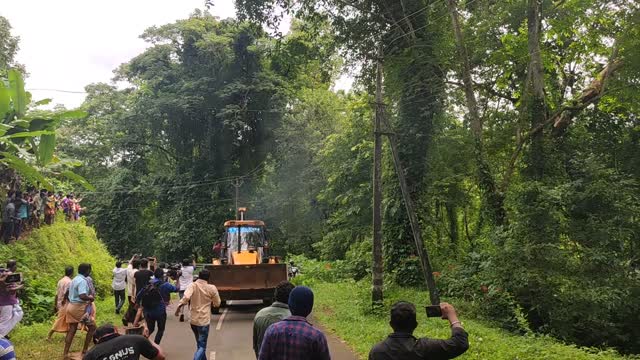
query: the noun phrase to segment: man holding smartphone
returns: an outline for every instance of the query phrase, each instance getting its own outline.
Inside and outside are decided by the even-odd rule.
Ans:
[[[1,288],[0,289],[0,337],[6,337],[21,320],[23,316],[22,308],[20,307],[17,295],[17,291],[23,288],[23,286],[20,280],[21,276],[17,273],[17,263],[14,259],[7,262],[7,269],[2,272],[3,281],[7,285]],[[13,277],[12,274],[18,275],[16,280],[14,275]]]
[[[452,333],[450,338],[446,340],[440,340],[425,338],[416,339],[412,334],[418,325],[416,317],[416,307],[410,302],[398,302],[392,306],[390,324],[394,332],[383,341],[375,345],[369,353],[369,360],[429,360],[452,359],[464,353],[469,348],[468,336],[457,316],[456,312],[453,306],[447,303],[440,303],[440,310],[442,319],[448,320],[450,324]]]

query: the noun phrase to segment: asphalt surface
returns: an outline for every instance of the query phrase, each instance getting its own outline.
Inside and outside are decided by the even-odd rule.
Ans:
[[[253,319],[255,315],[263,306],[261,301],[233,301],[225,308],[221,309],[221,315],[212,315],[208,342],[207,355],[209,360],[256,360],[252,347],[252,337]],[[173,304],[168,307],[168,320],[161,346],[168,360],[191,360],[196,349],[195,340],[187,317],[182,324],[173,314],[177,305]],[[333,360],[358,360],[346,345],[336,338],[327,334],[330,349]]]

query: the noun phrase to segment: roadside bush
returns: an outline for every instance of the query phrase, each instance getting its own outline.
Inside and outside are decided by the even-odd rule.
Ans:
[[[394,283],[400,286],[418,287],[423,288],[425,283],[421,268],[419,257],[412,255],[402,259],[399,264],[392,272],[392,278]]]
[[[371,238],[351,245],[345,256],[345,267],[349,276],[350,277],[357,281],[367,277],[371,276],[372,266],[372,243]]]
[[[476,253],[471,253],[465,260],[462,265],[448,265],[442,272],[436,273],[436,280],[441,296],[463,299],[472,305],[477,316],[481,317],[496,323],[502,328],[522,334],[531,332],[527,321],[520,306],[511,294],[505,290],[492,271],[493,264],[490,257]]]
[[[300,275],[296,277],[298,283],[301,283],[305,281],[310,282],[317,280],[325,282],[335,282],[349,278],[348,268],[344,261],[322,261],[308,258],[302,255],[297,255],[289,258],[289,261],[293,261],[299,269]]]

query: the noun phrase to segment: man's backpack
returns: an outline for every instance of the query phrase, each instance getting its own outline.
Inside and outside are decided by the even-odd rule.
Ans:
[[[141,304],[143,308],[151,309],[156,307],[161,304],[163,300],[157,283],[153,283],[148,285],[144,288],[143,293],[141,297]]]

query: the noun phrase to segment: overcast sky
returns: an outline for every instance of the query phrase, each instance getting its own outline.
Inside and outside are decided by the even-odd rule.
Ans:
[[[0,15],[6,17],[13,27],[12,33],[20,37],[20,48],[17,58],[19,62],[25,65],[29,75],[25,85],[35,100],[53,98],[53,104],[62,104],[69,108],[78,107],[84,99],[83,89],[86,85],[97,82],[109,82],[113,77],[113,70],[142,52],[149,45],[139,38],[143,31],[152,25],[161,25],[186,18],[196,9],[204,9],[205,0],[0,0]],[[208,11],[221,18],[235,17],[234,0],[214,0],[214,6]],[[342,76],[337,83],[335,89],[350,89],[352,80],[349,76]],[[280,31],[287,31],[288,24],[283,24]],[[81,93],[67,93],[59,90],[74,92]]]
[[[20,50],[17,57],[19,62],[25,65],[30,75],[26,82],[26,87],[32,92],[34,99],[53,98],[55,103],[60,103],[70,108],[80,105],[84,98],[84,94],[72,94],[59,92],[35,90],[33,89],[53,89],[75,91],[83,91],[85,85],[96,82],[109,82],[115,68],[143,51],[147,45],[138,37],[144,30],[153,25],[162,25],[178,19],[185,18],[197,8],[203,9],[205,0],[0,0],[0,14],[8,19],[13,28],[12,34],[20,36]],[[224,18],[235,16],[233,0],[215,0],[215,6],[210,10],[214,15]]]

